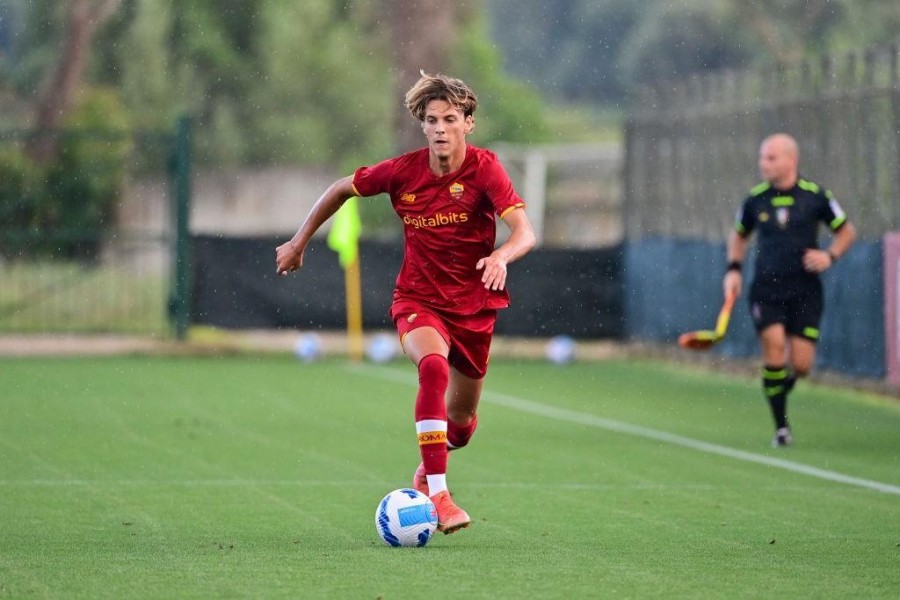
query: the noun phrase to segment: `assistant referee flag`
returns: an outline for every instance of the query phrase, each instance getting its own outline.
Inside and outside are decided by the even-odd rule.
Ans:
[[[327,243],[330,248],[338,253],[340,265],[346,270],[350,264],[357,262],[359,253],[358,242],[361,231],[361,223],[358,210],[356,197],[350,197],[337,212],[334,217],[334,221],[327,237]]]
[[[361,222],[359,217],[356,197],[350,197],[334,216],[334,221],[327,237],[327,245],[338,254],[339,261],[345,272],[346,303],[347,311],[348,354],[351,359],[357,361],[363,358],[362,305],[358,242],[361,231]]]

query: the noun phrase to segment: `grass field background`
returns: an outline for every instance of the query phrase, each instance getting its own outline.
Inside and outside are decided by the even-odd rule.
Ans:
[[[259,597],[346,598],[508,598],[647,597],[748,598],[897,598],[900,590],[900,404],[894,399],[801,383],[790,400],[796,447],[770,449],[771,426],[758,381],[652,361],[614,361],[556,366],[541,362],[493,362],[480,412],[480,426],[471,446],[451,455],[449,481],[457,502],[473,516],[472,527],[450,536],[439,536],[423,549],[391,549],[375,537],[374,512],[379,499],[391,489],[407,486],[418,460],[412,418],[416,374],[404,361],[381,366],[330,361],[305,365],[288,356],[0,359],[0,597],[122,598]]]

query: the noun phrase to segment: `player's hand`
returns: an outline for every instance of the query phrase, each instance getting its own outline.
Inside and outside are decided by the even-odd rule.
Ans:
[[[303,249],[299,248],[290,241],[280,245],[276,249],[276,273],[282,277],[301,268],[303,261]]]
[[[805,250],[803,258],[803,266],[806,271],[812,273],[822,273],[831,267],[833,262],[830,255],[827,250],[813,249],[809,248]]]
[[[740,271],[736,270],[729,270],[726,274],[723,280],[723,293],[725,297],[732,295],[736,298],[740,296],[742,289],[742,275]]]
[[[507,264],[505,260],[494,253],[491,256],[480,259],[476,265],[476,270],[484,270],[481,280],[484,285],[485,289],[496,290],[504,290],[507,274]]]

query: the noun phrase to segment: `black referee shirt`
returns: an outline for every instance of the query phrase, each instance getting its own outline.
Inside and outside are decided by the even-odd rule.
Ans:
[[[757,230],[757,253],[754,276],[757,283],[781,283],[787,280],[817,277],[805,271],[802,263],[805,250],[809,248],[818,248],[818,230],[820,222],[836,232],[846,223],[846,215],[830,191],[800,177],[796,184],[788,190],[779,190],[764,182],[754,187],[744,201],[736,217],[735,228],[738,234],[746,238]]]

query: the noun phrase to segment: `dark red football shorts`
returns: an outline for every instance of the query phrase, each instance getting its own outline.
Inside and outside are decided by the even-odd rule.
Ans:
[[[420,327],[427,326],[435,328],[447,343],[450,349],[448,359],[449,364],[466,376],[475,379],[482,379],[487,371],[491,341],[497,316],[497,309],[485,309],[472,315],[460,315],[438,311],[415,301],[400,299],[393,302],[390,311],[390,315],[395,324],[402,343],[408,333]]]

